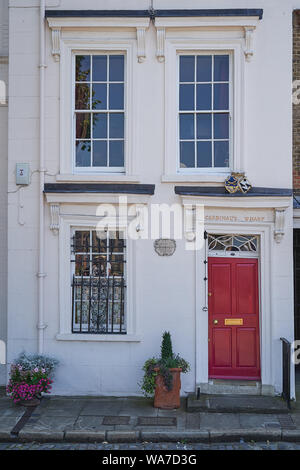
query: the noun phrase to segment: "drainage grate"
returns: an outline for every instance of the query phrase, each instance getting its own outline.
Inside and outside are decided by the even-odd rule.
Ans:
[[[292,418],[289,414],[285,414],[287,415],[278,415],[277,417],[279,422],[282,429],[296,429],[295,423],[294,422]]]
[[[105,416],[103,419],[103,425],[128,425],[130,420],[130,416]]]
[[[137,426],[176,426],[177,424],[177,419],[172,417],[138,417]]]

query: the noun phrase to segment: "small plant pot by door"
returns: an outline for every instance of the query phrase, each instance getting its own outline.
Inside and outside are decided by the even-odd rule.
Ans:
[[[154,400],[154,407],[164,409],[173,409],[180,408],[180,391],[181,385],[180,374],[182,370],[181,368],[172,368],[169,369],[171,373],[173,378],[172,389],[170,390],[167,389],[164,383],[164,379],[162,375],[158,374],[155,379],[156,380],[156,384]]]

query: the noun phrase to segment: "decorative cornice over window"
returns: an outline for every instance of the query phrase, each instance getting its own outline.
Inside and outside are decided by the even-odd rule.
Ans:
[[[157,30],[157,57],[160,62],[164,62],[164,52],[165,28],[182,28],[187,27],[191,28],[204,27],[240,27],[244,28],[245,40],[245,46],[244,50],[246,59],[249,61],[253,55],[253,35],[258,21],[262,19],[263,15],[263,9],[199,9],[195,10],[158,10],[154,11],[140,10],[46,10],[45,15],[52,30],[52,54],[57,62],[60,56],[60,42],[61,28],[86,28],[93,27],[136,28],[138,47],[138,61],[142,63],[145,59],[145,32],[149,25],[150,19],[154,19]]]
[[[175,9],[153,10],[46,10],[45,15],[47,17],[74,17],[112,17],[116,18],[123,17],[131,17],[135,18],[146,17],[154,18],[159,17],[239,17],[257,17],[262,20],[263,14],[263,9],[240,9]]]
[[[263,223],[271,224],[275,242],[280,243],[284,237],[285,231],[285,220],[286,210],[291,206],[292,190],[284,188],[252,188],[251,192],[243,195],[239,193],[232,194],[226,193],[225,189],[221,187],[198,187],[176,186],[175,193],[181,197],[182,204],[190,210],[196,207],[227,209],[243,209],[246,216],[247,210],[254,209],[265,209],[273,211],[273,221]],[[195,226],[194,221],[190,226]],[[227,220],[223,221],[226,225]]]
[[[106,194],[110,193],[119,194],[136,194],[153,195],[155,190],[155,184],[93,184],[67,183],[63,184],[51,183],[46,183],[44,189],[45,193],[98,193]]]
[[[72,11],[67,12],[69,15],[61,14],[67,11],[46,11],[46,15],[49,26],[52,32],[52,54],[55,61],[59,61],[60,57],[61,46],[60,44],[63,31],[73,29],[75,28],[80,31],[91,28],[97,28],[101,29],[105,28],[124,29],[132,29],[136,31],[137,49],[137,57],[139,63],[144,62],[146,57],[145,48],[145,34],[146,30],[149,26],[150,18],[141,16],[131,17],[114,16],[110,17],[106,15],[101,15],[97,16],[93,15],[89,16],[88,15],[74,16]]]
[[[176,15],[167,15],[168,11],[166,10],[163,15],[156,11],[155,20],[155,24],[157,31],[157,57],[160,62],[164,62],[166,32],[181,28],[187,28],[196,30],[206,28],[218,29],[219,28],[234,29],[238,28],[242,29],[244,37],[244,52],[246,60],[250,61],[254,54],[254,43],[253,39],[255,30],[260,19],[262,19],[262,10],[231,10],[229,15],[229,10],[193,10],[194,14],[187,10],[178,10]],[[182,16],[178,16],[180,11]],[[241,15],[243,11],[245,14]]]

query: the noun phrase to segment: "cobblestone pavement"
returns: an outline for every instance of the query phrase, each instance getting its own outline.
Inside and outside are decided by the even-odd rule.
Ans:
[[[248,443],[242,441],[238,443],[199,444],[169,443],[139,443],[133,444],[129,443],[115,444],[108,444],[104,443],[100,444],[74,443],[25,443],[0,443],[0,451],[11,450],[82,450],[109,451],[120,451],[124,450],[129,451],[139,450],[144,451],[187,451],[194,450],[198,451],[205,450],[253,450],[257,451],[264,450],[300,450],[300,443],[284,442],[250,442]]]

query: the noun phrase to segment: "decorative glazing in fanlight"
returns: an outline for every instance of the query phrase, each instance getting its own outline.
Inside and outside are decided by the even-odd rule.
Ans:
[[[216,235],[208,234],[208,247],[209,251],[237,252],[251,252],[258,253],[258,237],[250,235],[251,236],[243,235]]]

